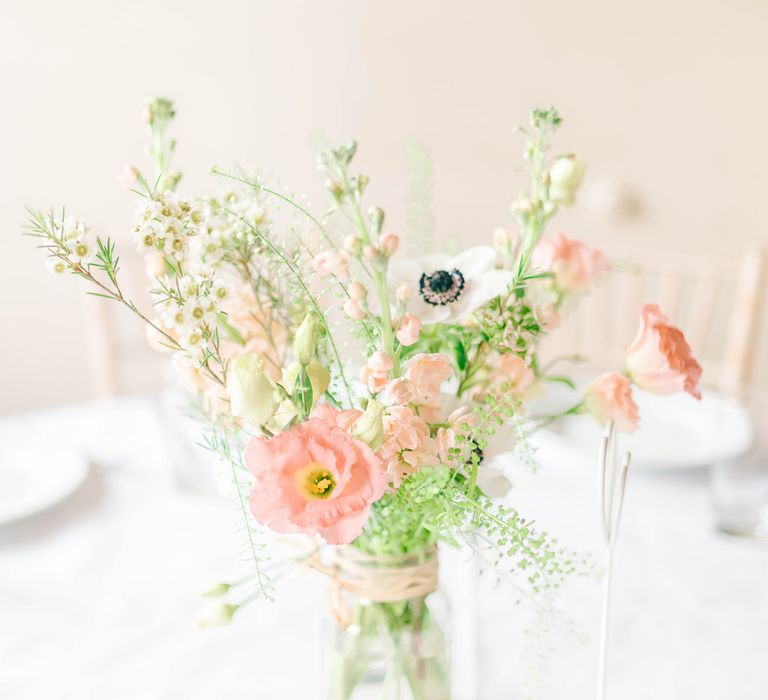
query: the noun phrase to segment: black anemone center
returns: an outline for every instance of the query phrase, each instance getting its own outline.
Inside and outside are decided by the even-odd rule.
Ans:
[[[453,284],[453,275],[449,272],[445,270],[437,270],[429,276],[429,285],[432,291],[441,294],[450,290]]]
[[[438,270],[428,274],[422,274],[419,285],[421,297],[429,304],[435,306],[448,304],[457,300],[465,287],[465,280],[463,275],[457,268],[450,271],[444,270]]]

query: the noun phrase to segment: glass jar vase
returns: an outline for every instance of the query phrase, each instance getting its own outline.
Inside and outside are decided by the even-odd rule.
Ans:
[[[351,548],[340,548],[337,557],[338,578],[333,581],[332,606],[335,620],[328,625],[328,651],[326,659],[328,670],[328,700],[451,700],[448,607],[444,597],[437,590],[437,554],[434,548],[396,557],[376,557],[364,555]]]

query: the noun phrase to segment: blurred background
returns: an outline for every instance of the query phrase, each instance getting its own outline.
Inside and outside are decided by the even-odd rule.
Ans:
[[[715,275],[721,261],[731,280],[740,278],[738,257],[748,248],[768,243],[768,231],[762,205],[768,180],[768,98],[763,87],[768,60],[768,4],[763,0],[701,2],[649,0],[641,4],[590,1],[488,2],[296,2],[117,2],[32,0],[4,4],[0,12],[0,64],[3,70],[4,109],[0,110],[0,213],[6,265],[0,279],[4,341],[0,347],[0,413],[11,413],[87,399],[96,393],[137,391],[157,385],[162,358],[152,356],[134,319],[95,308],[75,279],[54,279],[44,268],[43,255],[19,235],[28,204],[43,208],[64,206],[118,240],[129,262],[133,251],[127,235],[136,199],[117,178],[128,163],[147,168],[141,111],[145,98],[163,93],[176,101],[177,167],[184,171],[183,193],[215,186],[208,174],[211,165],[252,167],[281,181],[322,208],[321,180],[313,165],[318,143],[359,140],[359,167],[371,177],[370,199],[387,209],[390,227],[407,235],[408,176],[428,162],[436,238],[456,246],[489,239],[494,228],[511,224],[509,206],[522,182],[519,172],[521,140],[512,127],[525,121],[532,106],[554,103],[565,119],[555,149],[576,149],[589,168],[578,206],[558,218],[555,226],[614,255],[641,248],[651,260],[668,260],[670,252],[705,257]],[[91,331],[95,320],[109,328],[110,349]],[[766,362],[752,360],[752,372],[761,372]],[[748,350],[764,358],[753,339]]]

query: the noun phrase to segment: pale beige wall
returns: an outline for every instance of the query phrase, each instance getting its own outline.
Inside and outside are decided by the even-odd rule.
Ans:
[[[591,165],[581,207],[564,215],[560,223],[574,235],[610,248],[628,242],[725,254],[749,242],[768,240],[764,203],[767,186],[768,125],[768,4],[765,0],[608,2],[563,0],[526,2],[367,1],[239,2],[142,1],[131,2],[29,0],[3,4],[0,31],[3,107],[0,111],[0,213],[2,228],[0,412],[85,398],[89,393],[78,284],[49,277],[30,241],[18,236],[25,202],[41,206],[67,204],[74,213],[88,216],[100,230],[124,237],[134,202],[115,179],[125,163],[140,159],[144,136],[138,116],[145,96],[161,93],[174,97],[178,106],[178,161],[190,187],[205,187],[209,165],[238,163],[264,168],[301,191],[318,192],[311,148],[320,130],[333,140],[354,137],[361,142],[359,163],[373,179],[371,193],[389,212],[393,226],[403,228],[405,164],[402,141],[411,136],[428,145],[434,154],[438,235],[474,241],[509,220],[508,205],[517,187],[518,140],[511,131],[533,105],[555,102],[566,119],[558,146],[577,149]],[[634,216],[624,214],[616,199],[636,202]]]

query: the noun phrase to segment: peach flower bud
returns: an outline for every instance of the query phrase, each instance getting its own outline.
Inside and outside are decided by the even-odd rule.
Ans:
[[[380,251],[376,248],[370,245],[366,245],[363,249],[363,255],[370,260],[375,260],[380,256]]]
[[[670,324],[657,305],[647,304],[642,307],[640,323],[637,334],[626,354],[625,365],[631,380],[638,386],[650,392],[658,394],[669,394],[685,390],[697,399],[702,398],[698,385],[702,372],[702,368],[692,355],[691,350],[682,332]]]
[[[328,250],[320,252],[316,255],[313,262],[313,266],[318,275],[327,276],[332,274],[340,276],[345,274],[349,263],[349,258],[346,251],[332,250]]]
[[[395,234],[390,232],[382,235],[379,240],[380,249],[384,255],[389,256],[394,255],[398,248],[399,244],[399,237]]]
[[[400,321],[399,328],[396,333],[396,337],[403,346],[410,346],[416,343],[418,339],[422,324],[420,319],[412,314],[406,313]]]
[[[392,370],[394,366],[393,360],[383,351],[375,351],[368,360],[367,364],[373,371],[384,372],[388,372]]]
[[[610,420],[614,421],[617,430],[624,432],[632,432],[637,429],[639,417],[638,409],[633,399],[631,384],[628,378],[616,372],[611,372],[602,375],[589,384],[585,390],[584,403],[587,410],[599,424],[604,425]]]
[[[392,380],[387,385],[382,394],[382,400],[388,405],[406,405],[413,400],[413,391],[409,381],[403,377]]]
[[[361,320],[365,318],[366,314],[365,312],[358,302],[353,299],[348,299],[343,305],[343,309],[346,315],[355,320]]]
[[[367,291],[361,283],[357,281],[352,281],[348,286],[347,290],[349,295],[352,300],[357,301],[363,300],[367,295]]]
[[[397,301],[402,302],[406,302],[411,298],[413,293],[413,289],[409,285],[405,284],[402,284],[397,287],[396,294]]]

